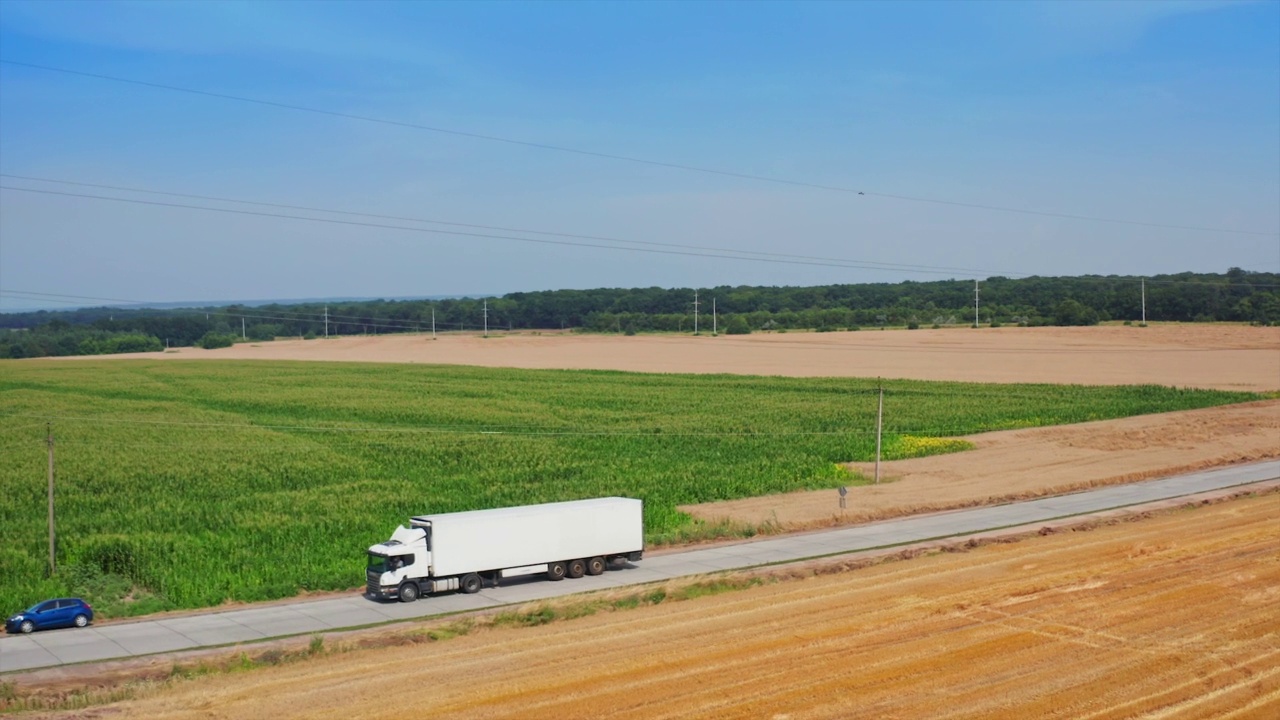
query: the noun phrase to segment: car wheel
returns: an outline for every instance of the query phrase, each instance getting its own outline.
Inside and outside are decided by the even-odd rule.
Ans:
[[[29,634],[33,632],[35,628],[35,626],[33,622],[29,620],[25,620],[20,624],[19,629],[21,633],[25,634]]]
[[[74,619],[74,625],[79,628],[86,627],[89,623],[88,617],[83,614],[77,614]]]

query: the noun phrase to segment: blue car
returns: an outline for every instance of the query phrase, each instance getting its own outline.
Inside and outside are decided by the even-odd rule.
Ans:
[[[90,605],[79,598],[61,598],[41,602],[22,612],[7,619],[5,625],[6,632],[27,634],[35,630],[62,627],[85,627],[93,620],[94,614]]]

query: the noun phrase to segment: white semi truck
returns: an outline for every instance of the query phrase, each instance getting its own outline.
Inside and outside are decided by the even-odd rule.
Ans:
[[[400,526],[387,541],[368,548],[367,594],[380,599],[396,598],[410,603],[423,594],[460,590],[465,593],[477,593],[487,581],[496,585],[501,578],[545,573],[551,581],[600,574],[610,565],[639,560],[644,550],[641,500],[616,497],[412,517],[408,527]]]

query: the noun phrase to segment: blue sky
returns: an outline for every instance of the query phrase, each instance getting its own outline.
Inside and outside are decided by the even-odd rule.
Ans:
[[[678,244],[1024,274],[1152,274],[1177,271],[1280,270],[1280,2],[862,3],[36,3],[0,1],[0,58],[500,137],[867,191],[865,196],[649,166],[115,83],[8,64],[0,65],[0,172],[259,201]],[[776,264],[468,238],[166,208],[8,191],[0,191],[0,289],[157,301],[446,294],[611,286],[773,285],[934,279],[947,274]],[[900,200],[885,194],[1260,234],[1205,232],[1046,217]],[[147,196],[4,178],[5,185],[140,198]],[[0,310],[30,304],[4,295]]]

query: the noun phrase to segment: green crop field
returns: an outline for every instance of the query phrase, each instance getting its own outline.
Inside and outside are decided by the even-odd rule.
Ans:
[[[260,362],[35,361],[0,365],[0,611],[14,611],[37,599],[72,592],[120,599],[103,608],[111,615],[284,597],[300,591],[349,588],[363,583],[363,551],[412,515],[609,495],[643,498],[649,541],[669,540],[699,529],[676,505],[862,482],[836,463],[873,459],[877,381],[706,375],[659,375],[596,371],[545,371],[383,364]],[[1164,388],[971,384],[892,381],[885,384],[885,458],[959,450],[967,443],[943,438],[986,430],[1038,426],[1192,408],[1256,399],[1253,394]],[[56,441],[59,574],[47,578],[45,418],[52,417]]]

